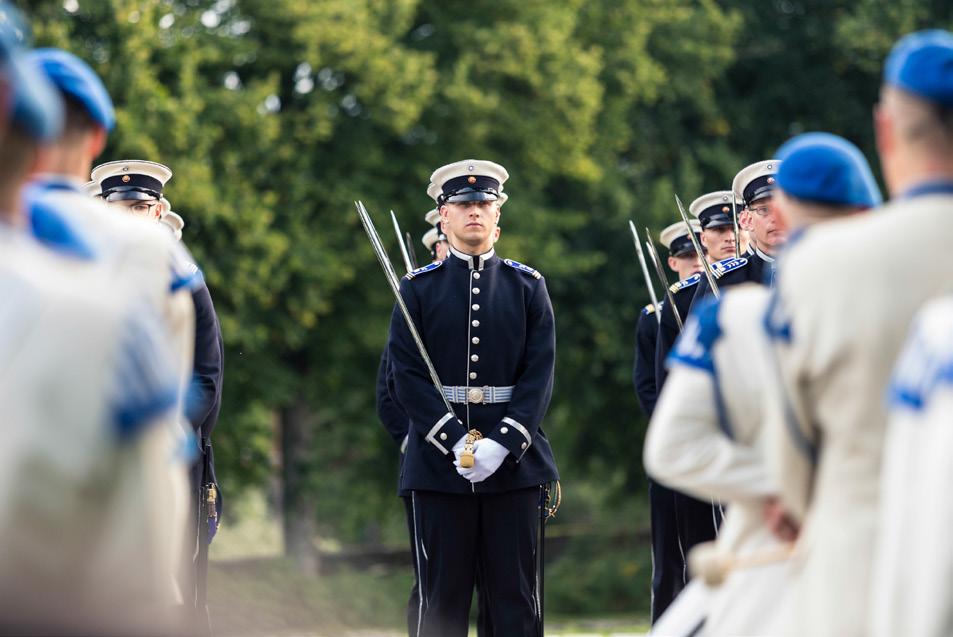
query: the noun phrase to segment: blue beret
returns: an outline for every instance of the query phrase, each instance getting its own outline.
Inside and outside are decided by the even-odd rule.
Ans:
[[[8,107],[12,122],[29,135],[41,141],[48,141],[56,138],[61,132],[63,120],[63,108],[62,101],[55,89],[42,73],[38,73],[25,59],[23,49],[24,27],[17,12],[4,2],[0,2],[0,73],[7,75],[12,94]]]
[[[884,71],[884,82],[935,103],[953,107],[953,33],[939,29],[915,32],[904,37],[896,43],[886,61]]]
[[[776,155],[781,161],[776,177],[777,185],[786,193],[794,197],[808,201],[848,206],[875,207],[883,200],[867,161],[857,147],[843,138],[829,133],[815,132],[796,136],[781,146]]]
[[[60,49],[50,48],[42,48],[31,51],[28,55],[32,63],[45,74],[62,93],[80,103],[86,110],[95,122],[110,132],[115,124],[115,115],[112,101],[102,81],[89,65],[73,54]]]

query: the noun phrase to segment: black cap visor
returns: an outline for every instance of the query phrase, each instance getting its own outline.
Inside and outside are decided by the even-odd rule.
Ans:
[[[102,193],[103,199],[110,202],[131,200],[146,201],[150,200],[159,201],[160,193],[147,189],[136,187],[124,186],[113,188]]]
[[[497,191],[490,189],[479,189],[467,187],[441,196],[441,203],[458,203],[474,201],[495,201],[499,199]]]

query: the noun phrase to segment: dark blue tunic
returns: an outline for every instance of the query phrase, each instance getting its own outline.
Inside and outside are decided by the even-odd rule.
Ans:
[[[540,425],[548,407],[553,387],[555,354],[555,328],[553,310],[543,278],[534,269],[496,256],[493,251],[473,258],[454,251],[446,260],[416,270],[401,281],[400,291],[444,387],[513,387],[510,401],[491,404],[454,403],[450,414],[433,384],[400,311],[396,306],[392,316],[388,354],[395,375],[395,398],[406,411],[411,424],[400,484],[402,495],[418,489],[452,493],[493,493],[530,487],[559,479],[550,445]],[[456,473],[452,447],[471,427],[510,450],[502,466],[485,481],[474,485]]]

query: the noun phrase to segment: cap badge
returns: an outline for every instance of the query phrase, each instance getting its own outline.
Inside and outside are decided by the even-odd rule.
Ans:
[[[468,166],[468,171],[473,171],[475,169],[473,164],[472,166],[472,164]]]
[[[124,183],[128,183],[129,182],[131,178],[130,179],[129,175],[124,175],[122,176],[122,180]]]
[[[468,181],[469,184],[474,184],[476,181],[476,177],[472,176],[470,176],[467,181]]]
[[[722,209],[722,212],[726,212],[725,213],[729,212],[730,208],[726,206],[725,205]]]
[[[776,181],[775,180],[773,177],[769,177],[767,181],[768,184],[772,184]]]

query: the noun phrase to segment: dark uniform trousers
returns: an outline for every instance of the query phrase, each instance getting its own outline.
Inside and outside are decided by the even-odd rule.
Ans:
[[[473,589],[478,573],[482,580],[481,612],[488,612],[491,634],[503,636],[532,636],[538,634],[540,624],[538,590],[537,554],[540,524],[539,513],[541,486],[512,491],[465,496],[428,491],[413,491],[410,497],[414,544],[414,558],[418,571],[419,599],[419,624],[410,631],[412,637],[466,637]]]
[[[686,560],[688,553],[695,545],[715,539],[722,520],[722,511],[720,506],[710,501],[703,501],[669,488],[650,479],[649,491],[653,566],[651,619],[653,623],[661,616],[687,584],[689,577]],[[678,335],[677,323],[668,303],[662,303],[659,327],[655,347],[656,386],[660,392],[667,376],[665,360]],[[701,276],[696,275],[673,286],[673,297],[681,319],[686,322]],[[653,409],[658,396],[651,403]]]

